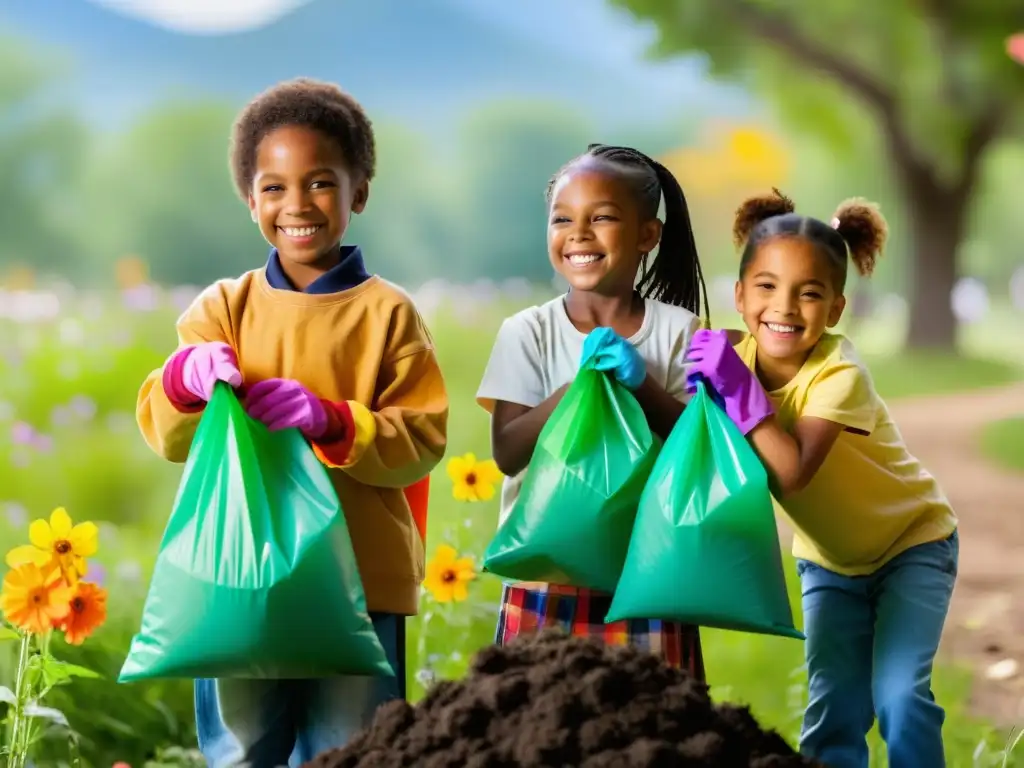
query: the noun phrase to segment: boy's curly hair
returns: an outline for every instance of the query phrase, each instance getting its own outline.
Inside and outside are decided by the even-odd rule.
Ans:
[[[733,229],[733,237],[737,248],[743,248],[740,270],[741,277],[760,244],[771,238],[785,236],[806,238],[816,245],[835,267],[837,274],[837,290],[841,293],[844,289],[847,270],[847,254],[860,275],[867,277],[872,274],[878,257],[883,251],[888,235],[888,225],[877,205],[862,198],[850,198],[839,205],[830,223],[796,213],[793,201],[776,188],[771,194],[754,196],[743,202],[736,211]]]
[[[375,172],[375,139],[371,122],[362,107],[352,96],[333,84],[308,78],[299,78],[277,84],[257,96],[240,112],[233,125],[229,153],[229,161],[237,193],[247,200],[254,179],[257,150],[262,139],[278,128],[289,126],[303,126],[317,131],[337,142],[353,174],[364,180],[371,180]]]

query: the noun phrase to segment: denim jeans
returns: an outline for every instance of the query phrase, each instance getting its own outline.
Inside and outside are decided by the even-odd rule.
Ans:
[[[877,716],[891,768],[945,768],[942,733],[945,714],[931,692],[932,669],[957,575],[959,543],[956,531],[949,538],[908,549],[869,576],[846,577],[804,560],[796,563],[801,582],[809,684],[809,700],[802,727],[800,751],[832,768],[868,768],[869,758],[866,736]]]
[[[405,617],[388,614],[371,614],[375,630],[396,673],[395,678],[344,676],[320,679],[286,680],[234,679],[213,680],[205,679],[195,681],[195,706],[199,747],[210,768],[275,768],[300,765],[326,750],[342,746],[361,728],[367,725],[380,705],[392,699],[405,697]]]

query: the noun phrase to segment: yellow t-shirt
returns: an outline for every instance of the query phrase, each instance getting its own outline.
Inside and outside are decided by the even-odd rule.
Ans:
[[[870,574],[910,547],[946,538],[957,528],[957,517],[935,480],[909,452],[887,408],[875,390],[869,372],[858,357],[850,341],[839,335],[825,334],[796,376],[782,388],[769,393],[781,426],[789,432],[800,417],[809,416],[833,421],[845,427],[818,472],[804,489],[778,504],[796,529],[792,554],[842,574],[852,576]],[[734,348],[750,369],[755,369],[756,343],[749,334]]]

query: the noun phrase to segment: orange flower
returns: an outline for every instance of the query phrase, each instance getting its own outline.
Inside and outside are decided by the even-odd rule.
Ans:
[[[107,615],[107,592],[95,584],[79,581],[75,586],[75,590],[69,601],[69,610],[60,625],[64,632],[66,641],[73,645],[80,645],[97,629],[105,622]]]
[[[477,578],[472,559],[465,557],[459,558],[456,550],[448,545],[442,545],[437,548],[435,556],[427,565],[424,586],[438,602],[445,603],[453,601],[459,602],[468,599],[468,582]]]
[[[9,622],[22,630],[35,634],[42,634],[50,630],[55,622],[68,614],[73,591],[64,580],[60,570],[53,566],[42,569],[34,563],[27,563],[11,570],[5,576],[0,594],[0,609]]]

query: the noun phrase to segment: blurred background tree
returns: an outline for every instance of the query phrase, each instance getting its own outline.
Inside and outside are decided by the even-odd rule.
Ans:
[[[570,107],[510,101],[485,106],[470,113],[459,135],[459,149],[463,171],[459,208],[469,215],[464,257],[487,264],[487,273],[494,279],[524,277],[536,282],[549,282],[553,274],[547,255],[546,236],[547,209],[544,194],[548,180],[569,160],[584,151],[593,140],[590,126]]]
[[[79,256],[74,251],[75,240],[65,228],[67,211],[77,190],[66,181],[73,179],[86,152],[87,136],[73,113],[60,103],[44,96],[65,71],[61,57],[40,55],[18,40],[3,38],[0,42],[0,114],[3,118],[0,128],[0,178],[10,194],[5,194],[0,209],[0,266],[23,277],[31,271],[62,271],[74,263]]]
[[[953,348],[957,333],[950,297],[958,276],[958,256],[971,224],[969,217],[986,155],[998,141],[1019,125],[1024,106],[1024,78],[1005,52],[1004,39],[1024,23],[1024,5],[1018,0],[891,0],[887,2],[792,0],[612,0],[613,4],[657,25],[656,53],[665,56],[694,51],[706,52],[713,74],[750,83],[768,98],[788,125],[823,138],[837,153],[853,157],[883,150],[888,156],[911,239],[910,317],[907,343],[914,348]]]
[[[706,124],[700,135],[660,156],[661,162],[676,176],[686,193],[691,216],[695,223],[695,235],[701,255],[702,265],[706,274],[734,276],[736,269],[736,259],[732,247],[731,231],[736,207],[746,197],[777,186],[786,187],[791,180],[792,155],[787,144],[767,127],[754,124],[737,124],[715,119]]]
[[[82,229],[89,232],[88,242],[94,264],[102,265],[101,280],[107,283],[117,261],[128,254],[143,254],[154,280],[169,284],[202,284],[250,269],[266,246],[233,187],[228,168],[227,140],[235,111],[227,104],[208,102],[161,104],[122,134],[115,134],[90,153],[82,177],[78,211]]]

